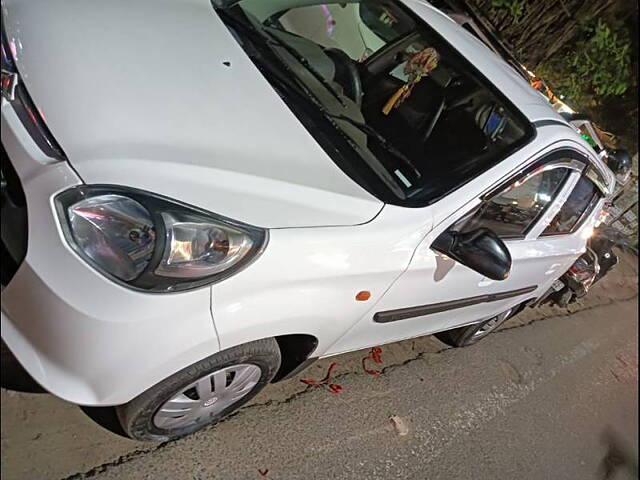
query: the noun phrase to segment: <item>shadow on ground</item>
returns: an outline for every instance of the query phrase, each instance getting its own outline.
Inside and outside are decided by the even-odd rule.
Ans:
[[[1,344],[1,366],[0,385],[3,389],[25,393],[44,394],[49,393],[37,383],[22,366],[3,341]],[[115,434],[125,437],[127,436],[121,427],[114,408],[112,407],[96,407],[78,406],[82,411],[97,424]]]
[[[13,355],[4,342],[2,340],[1,347],[1,356],[0,354],[1,368],[0,383],[2,388],[25,393],[47,393],[27,372]]]

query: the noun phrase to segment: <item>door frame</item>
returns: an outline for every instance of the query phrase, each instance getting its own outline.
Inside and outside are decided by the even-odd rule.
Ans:
[[[472,207],[460,209],[446,220],[447,227],[438,229],[441,234],[476,212],[484,203],[519,182],[523,182],[546,171],[557,168],[567,168],[570,172],[551,202],[532,224],[527,229],[524,235],[520,237],[511,237],[503,240],[507,246],[511,243],[536,240],[559,211],[566,201],[580,178],[591,163],[587,155],[574,148],[564,146],[541,154],[538,158],[528,162],[527,166],[503,179],[495,184],[479,197],[479,202],[473,202]],[[538,283],[515,289],[510,289],[500,292],[456,299],[443,302],[403,307],[390,310],[377,311],[373,312],[373,323],[389,323],[470,306],[524,296],[540,289]],[[437,236],[429,239],[431,245]],[[482,322],[482,318],[471,323]],[[527,297],[521,301],[528,301]]]

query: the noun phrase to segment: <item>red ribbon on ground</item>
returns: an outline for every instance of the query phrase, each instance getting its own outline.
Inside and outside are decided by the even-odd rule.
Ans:
[[[382,371],[367,368],[366,363],[369,360],[377,364],[382,363],[381,355],[382,351],[381,347],[373,347],[370,351],[368,356],[364,357],[362,360],[362,366],[365,372],[371,375],[378,376],[382,375]]]
[[[333,369],[336,367],[337,363],[333,362],[329,367],[326,374],[324,378],[318,381],[314,380],[306,379],[301,379],[301,382],[307,385],[315,387],[321,387],[326,388],[329,392],[333,394],[337,394],[341,393],[343,389],[339,384],[329,383]]]

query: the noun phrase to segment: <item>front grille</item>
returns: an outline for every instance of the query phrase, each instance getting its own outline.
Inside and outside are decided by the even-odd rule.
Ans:
[[[19,178],[9,158],[3,145],[0,155],[0,229],[1,244],[0,281],[4,286],[9,284],[26,255],[28,235],[27,210],[25,195]]]

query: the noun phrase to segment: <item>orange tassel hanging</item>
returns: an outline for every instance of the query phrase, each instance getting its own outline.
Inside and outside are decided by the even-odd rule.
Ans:
[[[414,86],[420,81],[423,76],[427,76],[430,72],[438,66],[440,56],[435,48],[428,47],[410,56],[405,65],[404,72],[408,77],[408,81],[393,94],[385,104],[382,110],[383,115],[388,115],[393,109],[398,107],[405,99],[409,97]]]
[[[395,106],[399,99],[404,96],[409,89],[409,84],[405,84],[394,93],[389,99],[384,106],[382,112],[384,115],[388,115]]]

